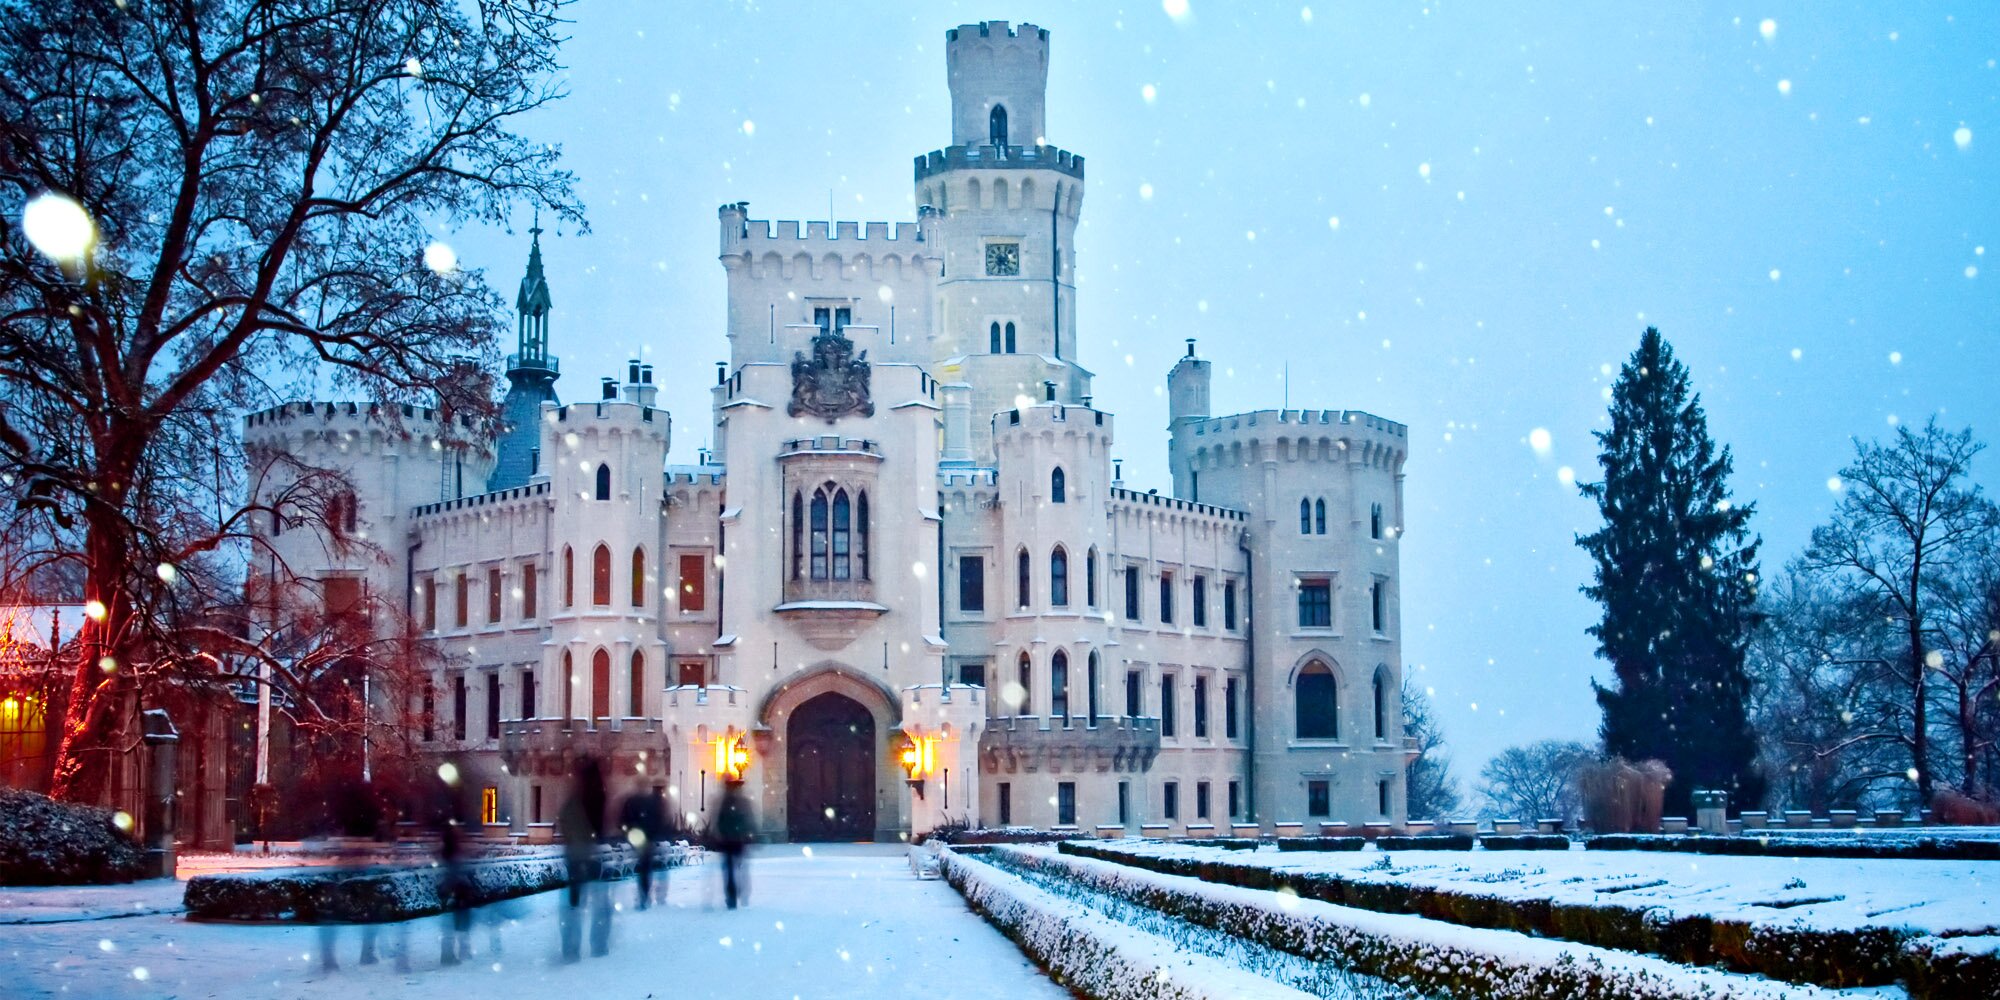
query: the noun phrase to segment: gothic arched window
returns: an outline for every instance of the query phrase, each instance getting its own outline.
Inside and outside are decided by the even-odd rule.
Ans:
[[[1311,534],[1311,503],[1309,499],[1302,498],[1299,505],[1300,519],[1300,534]]]
[[[1087,716],[1090,726],[1095,726],[1100,715],[1098,690],[1099,684],[1099,654],[1094,650],[1089,653],[1087,663]]]
[[[855,526],[857,539],[856,554],[858,565],[857,579],[870,580],[870,521],[868,496],[865,490],[858,492],[855,515]]]
[[[1014,323],[1008,322],[1005,326],[1005,353],[1011,354],[1016,353],[1016,329]]]
[[[1295,682],[1295,713],[1296,737],[1300,739],[1338,739],[1337,685],[1334,675],[1324,663],[1313,661],[1300,671]]]
[[[1066,503],[1066,476],[1064,470],[1058,466],[1051,473],[1050,495],[1052,503]]]
[[[804,570],[805,546],[805,509],[802,491],[795,491],[791,508],[791,576],[793,580],[801,580]]]
[[[1050,560],[1050,603],[1052,607],[1067,607],[1069,603],[1069,590],[1068,567],[1066,551],[1058,545],[1052,552]]]
[[[1373,683],[1373,706],[1375,737],[1379,742],[1388,739],[1389,726],[1388,713],[1389,701],[1388,680],[1386,668],[1378,666]]]
[[[1031,583],[1031,558],[1026,549],[1021,549],[1018,554],[1017,561],[1017,607],[1026,608],[1030,605]]]
[[[1316,534],[1326,534],[1326,505],[1323,497],[1314,503],[1314,517]]]
[[[827,579],[829,570],[828,539],[829,503],[824,490],[817,491],[811,502],[810,531],[810,577],[815,580]]]
[[[1002,352],[1002,337],[1000,323],[996,321],[990,325],[989,353],[997,354]]]
[[[598,720],[608,719],[611,714],[611,664],[610,655],[607,650],[600,648],[593,654],[592,669],[592,718]]]
[[[1008,118],[1007,113],[1003,105],[996,105],[989,114],[989,136],[990,144],[996,146],[1006,146],[1008,142]]]
[[[832,502],[832,535],[831,539],[832,563],[832,579],[837,580],[851,579],[852,513],[850,499],[845,490],[835,490]]]
[[[1065,651],[1057,650],[1052,657],[1050,677],[1051,705],[1050,715],[1054,719],[1065,719],[1068,715],[1068,659]]]
[[[563,694],[564,720],[575,719],[574,705],[576,684],[576,679],[571,651],[564,650],[562,658],[564,695]]]
[[[642,651],[633,651],[630,665],[629,708],[628,716],[633,717],[643,717],[645,713],[644,701],[645,691],[645,658]]]
[[[1378,539],[1383,538],[1383,508],[1381,503],[1373,503],[1371,507],[1371,538]]]
[[[634,549],[631,558],[630,598],[632,607],[643,608],[646,604],[646,558],[642,546]]]
[[[562,603],[565,608],[574,607],[575,575],[575,562],[573,549],[565,545],[562,556]]]
[[[612,586],[611,554],[608,546],[601,544],[595,548],[592,558],[592,606],[610,606]]]
[[[608,464],[600,464],[596,470],[595,479],[595,499],[601,501],[608,501],[611,497],[611,474]]]
[[[1093,608],[1097,607],[1098,602],[1097,587],[1097,552],[1094,546],[1087,551],[1085,571],[1086,597],[1086,606]]]
[[[1018,701],[1015,707],[1015,715],[1029,715],[1032,672],[1029,654],[1024,652],[1019,655],[1017,667],[1017,677],[1019,689]]]

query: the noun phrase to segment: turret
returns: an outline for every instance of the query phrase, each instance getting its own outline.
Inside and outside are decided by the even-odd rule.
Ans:
[[[1036,146],[1042,141],[1049,51],[1049,32],[1027,23],[1013,29],[1003,20],[961,26],[947,31],[946,57],[953,112],[953,146]]]
[[[1170,372],[1167,379],[1170,415],[1168,430],[1170,434],[1170,468],[1175,496],[1200,501],[1198,481],[1189,467],[1187,456],[1193,426],[1207,419],[1210,414],[1211,363],[1195,356],[1195,339],[1188,338],[1186,353]]]
[[[502,428],[497,445],[497,460],[487,484],[488,490],[502,490],[524,485],[533,477],[547,473],[540,454],[540,430],[538,426],[542,404],[559,402],[554,387],[559,375],[559,359],[548,352],[548,318],[553,304],[543,267],[539,236],[542,231],[538,221],[533,228],[528,264],[517,295],[517,351],[509,355],[507,375],[510,387],[503,402]]]

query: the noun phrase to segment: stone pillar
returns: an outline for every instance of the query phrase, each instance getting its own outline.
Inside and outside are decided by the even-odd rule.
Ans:
[[[1696,815],[1696,827],[1706,833],[1724,835],[1728,832],[1726,815],[1728,800],[1727,790],[1698,790],[1692,792],[1692,802]]]
[[[145,784],[144,823],[148,872],[154,877],[172,878],[176,871],[174,821],[177,759],[179,736],[166,711],[162,709],[151,709],[142,714],[143,741],[146,747],[148,772]]]

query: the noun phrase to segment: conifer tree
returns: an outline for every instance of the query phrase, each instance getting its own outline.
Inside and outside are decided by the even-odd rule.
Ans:
[[[1747,719],[1746,651],[1754,624],[1758,540],[1747,529],[1755,505],[1733,503],[1726,482],[1732,466],[1729,450],[1711,441],[1699,397],[1691,391],[1688,372],[1656,329],[1648,328],[1613,386],[1610,429],[1597,432],[1603,481],[1580,486],[1605,518],[1602,529],[1576,539],[1595,562],[1594,582],[1581,589],[1604,608],[1601,621],[1589,629],[1615,676],[1609,687],[1592,683],[1604,715],[1601,730],[1605,751],[1633,760],[1662,760],[1674,774],[1665,803],[1667,815],[1688,815],[1693,788],[1728,788],[1734,805],[1756,804],[1764,786],[1753,767],[1757,747]]]

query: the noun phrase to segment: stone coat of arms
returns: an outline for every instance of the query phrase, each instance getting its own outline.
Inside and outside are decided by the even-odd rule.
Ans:
[[[812,340],[812,355],[809,359],[803,352],[795,352],[792,363],[793,393],[787,412],[792,416],[811,414],[831,422],[849,412],[871,417],[874,412],[871,396],[871,371],[865,350],[856,355],[853,342],[837,330],[823,329]]]

